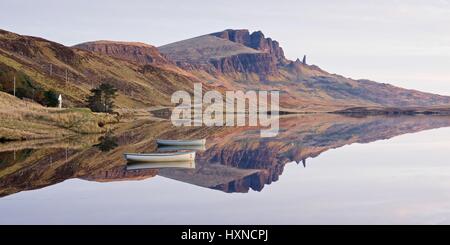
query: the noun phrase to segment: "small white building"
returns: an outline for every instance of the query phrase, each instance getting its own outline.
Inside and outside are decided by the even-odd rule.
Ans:
[[[59,106],[58,106],[60,110],[62,107],[62,95],[60,94],[58,98]]]

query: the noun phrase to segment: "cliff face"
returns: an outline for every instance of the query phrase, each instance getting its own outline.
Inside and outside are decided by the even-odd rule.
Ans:
[[[221,184],[215,186],[211,186],[208,188],[219,190],[228,193],[247,193],[251,190],[258,191],[258,192],[262,191],[265,186],[277,181],[283,172],[284,168],[284,164],[279,164],[270,169],[265,169],[239,179],[234,180],[230,182]]]
[[[241,44],[247,47],[260,51],[260,53],[248,53],[236,55],[229,57],[224,57],[220,59],[212,59],[211,62],[216,69],[221,73],[227,74],[228,73],[255,73],[263,80],[270,76],[275,77],[280,75],[277,65],[284,65],[288,63],[284,55],[284,52],[277,41],[275,41],[270,38],[265,38],[264,34],[260,31],[250,33],[247,29],[237,30],[233,30],[229,29],[224,31],[210,34],[212,36],[218,37],[232,42]]]
[[[249,75],[255,75],[263,80],[270,76],[278,76],[280,71],[276,68],[280,64],[285,64],[286,60],[282,49],[277,42],[269,38],[265,38],[261,32],[255,32],[250,34],[248,30],[225,30],[225,31],[206,35],[162,46],[158,49],[181,68],[189,70],[200,70],[205,71],[213,75],[223,75],[239,73]]]
[[[135,42],[126,42],[104,41],[96,41],[92,42],[89,42],[76,45],[73,47],[95,52],[100,53],[117,58],[133,62],[142,65],[153,64],[160,65],[169,64],[170,62],[153,46],[147,44]]]
[[[260,31],[257,31],[250,34],[249,30],[244,29],[240,30],[233,30],[229,29],[224,31],[211,34],[211,35],[216,36],[220,38],[226,39],[233,42],[239,43],[251,48],[262,51],[262,52],[270,54],[274,59],[276,63],[285,63],[286,59],[284,55],[283,49],[280,47],[278,42],[269,38],[265,38],[264,34]]]
[[[271,55],[266,53],[257,53],[255,54],[240,54],[215,60],[210,61],[216,70],[222,73],[232,73],[236,72],[241,73],[255,73],[263,77],[269,75],[273,75],[278,74],[277,65],[274,63]]]
[[[105,182],[124,181],[141,180],[153,177],[157,175],[158,171],[154,169],[131,170],[127,170],[125,166],[120,166],[112,169],[99,171],[82,177],[82,179],[98,182]]]

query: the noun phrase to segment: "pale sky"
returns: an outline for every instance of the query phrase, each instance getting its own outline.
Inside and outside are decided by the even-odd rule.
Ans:
[[[178,1],[170,0],[157,1],[131,0],[126,1],[110,0],[79,0],[67,1],[45,0],[36,1],[28,0],[1,0],[0,28],[22,34],[38,36],[67,45],[72,45],[82,42],[102,39],[145,42],[157,46],[192,37],[231,28],[236,29],[245,28],[251,31],[260,30],[280,43],[289,59],[294,59],[307,54],[309,63],[313,63],[330,72],[357,79],[364,78],[414,89],[450,95],[450,0],[386,0],[368,1],[348,0],[344,1],[332,0],[299,1],[267,0],[254,1],[250,0],[203,0]]]

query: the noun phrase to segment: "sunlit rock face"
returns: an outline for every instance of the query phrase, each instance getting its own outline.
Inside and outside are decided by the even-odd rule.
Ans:
[[[104,182],[127,181],[136,180],[141,180],[153,177],[157,175],[158,171],[159,170],[153,169],[131,170],[127,170],[125,166],[121,166],[116,168],[108,170],[104,170],[93,173],[81,178],[89,181]]]
[[[245,29],[237,30],[228,29],[221,32],[213,33],[211,35],[215,36],[232,41],[233,42],[239,43],[251,48],[262,51],[271,55],[277,63],[282,63],[286,61],[283,50],[280,46],[278,42],[269,38],[265,38],[264,34],[260,31],[257,31],[250,34],[249,30]]]
[[[153,64],[157,64],[162,65],[171,63],[158,51],[158,49],[152,45],[136,42],[129,42],[107,41],[93,41],[79,44],[74,46],[76,48],[82,49],[103,54],[122,59],[136,63],[142,65]]]
[[[278,65],[283,65],[288,63],[278,42],[269,38],[265,38],[263,33],[259,31],[250,34],[248,30],[227,30],[210,34],[158,47],[159,50],[172,61],[183,69],[192,70],[203,70],[215,75],[222,74],[245,74],[249,75],[253,74],[257,76],[261,79],[280,76]]]

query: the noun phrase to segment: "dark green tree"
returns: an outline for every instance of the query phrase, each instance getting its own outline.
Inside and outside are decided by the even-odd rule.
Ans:
[[[103,152],[107,152],[112,150],[118,146],[117,139],[111,132],[109,132],[104,135],[105,136],[100,137],[100,143],[95,145],[97,147]]]
[[[54,107],[58,106],[59,102],[58,100],[58,96],[56,92],[52,90],[48,90],[44,92],[44,103],[45,105],[50,107]]]
[[[87,99],[88,106],[92,111],[97,112],[113,113],[114,104],[114,100],[117,95],[117,90],[113,85],[106,83],[102,83],[99,87],[92,89],[91,92],[92,94]]]
[[[94,112],[103,112],[102,99],[102,93],[100,89],[96,88],[95,89],[91,89],[91,91],[92,95],[87,98],[88,107]]]
[[[99,87],[103,94],[103,99],[104,111],[110,113],[113,111],[114,105],[114,100],[117,95],[117,89],[112,85],[107,83],[103,83]]]

